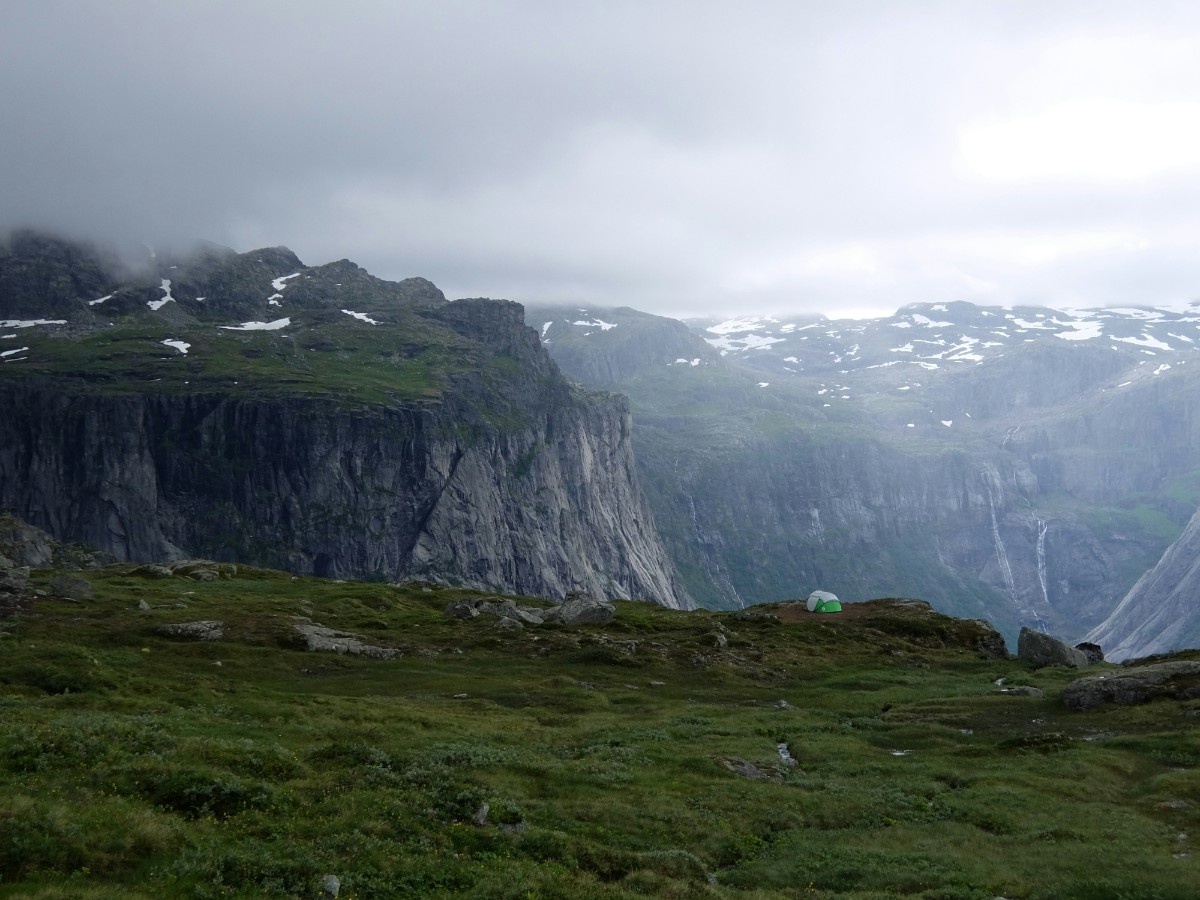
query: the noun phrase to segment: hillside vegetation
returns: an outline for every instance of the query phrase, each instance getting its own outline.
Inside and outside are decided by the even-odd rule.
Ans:
[[[447,603],[480,595],[431,585],[326,581],[213,563],[191,568],[112,566],[85,574],[95,598],[71,601],[53,570],[34,571],[43,596],[0,623],[0,898],[317,897],[337,889],[342,897],[679,897],[914,896],[936,898],[1192,897],[1200,874],[1195,855],[1200,828],[1200,701],[1069,713],[1057,697],[1073,672],[1029,667],[996,651],[995,633],[982,623],[946,618],[914,602],[875,601],[822,617],[784,603],[741,614],[673,611],[648,604],[622,603],[608,626],[499,628],[493,616],[458,622],[442,615]],[[296,625],[307,622],[356,635],[376,656],[309,651]],[[180,640],[160,634],[161,625],[221,622],[219,641]]]

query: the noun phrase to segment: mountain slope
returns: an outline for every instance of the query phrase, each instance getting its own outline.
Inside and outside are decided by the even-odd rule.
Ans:
[[[52,311],[31,307],[30,291],[0,301],[0,402],[11,412],[0,440],[0,505],[59,538],[80,541],[126,561],[203,556],[341,577],[426,577],[554,597],[579,588],[600,596],[635,597],[678,607],[690,602],[658,540],[638,484],[632,454],[627,403],[617,396],[586,393],[567,384],[514,303],[480,299],[449,302],[425,279],[382,282],[348,261],[306,268],[284,247],[245,253],[207,247],[191,258],[159,261],[158,271],[105,285],[106,295],[55,296]],[[20,240],[0,260],[10,272],[23,266]]]
[[[1104,620],[1135,580],[1156,562],[1200,501],[1200,352],[1200,311],[1133,309],[1071,313],[1025,308],[1010,310],[953,303],[913,305],[882,319],[838,323],[818,317],[746,317],[728,322],[693,322],[693,333],[720,355],[695,362],[647,358],[616,386],[632,398],[639,467],[665,541],[693,596],[716,609],[779,599],[824,586],[851,598],[889,593],[923,596],[948,613],[988,617],[1012,639],[1021,624],[1078,638]],[[568,373],[586,381],[592,370],[578,362],[591,344],[605,358],[612,333],[640,328],[638,319],[605,310],[538,310],[542,322],[553,321],[546,346]],[[586,323],[611,323],[602,334]]]
[[[1189,521],[1183,533],[1166,551],[1156,566],[1141,577],[1104,622],[1087,635],[1086,640],[1102,644],[1108,658],[1116,661],[1168,652],[1179,648],[1200,646],[1200,607],[1196,600],[1200,593],[1200,510]]]

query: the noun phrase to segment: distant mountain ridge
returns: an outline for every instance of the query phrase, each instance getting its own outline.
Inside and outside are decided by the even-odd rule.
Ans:
[[[663,360],[660,353],[625,365],[622,378],[605,382],[632,397],[639,466],[666,542],[692,593],[711,606],[737,606],[829,587],[855,597],[899,592],[927,598],[947,613],[986,616],[1012,638],[1021,624],[1079,639],[1106,619],[1140,575],[1155,564],[1200,503],[1200,307],[1173,309],[1131,308],[1068,312],[1028,307],[1009,309],[956,303],[908,305],[887,318],[835,321],[810,315],[689,321],[691,345],[678,341],[678,359]],[[643,320],[619,310],[539,307],[526,315],[544,334],[545,345],[567,373],[591,384],[592,372],[577,360],[610,357],[621,332],[644,328]]]

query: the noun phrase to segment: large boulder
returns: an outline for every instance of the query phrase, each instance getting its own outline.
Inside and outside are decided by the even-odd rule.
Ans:
[[[1121,705],[1139,705],[1161,697],[1183,700],[1200,698],[1200,661],[1177,660],[1090,675],[1070,683],[1062,691],[1062,702],[1071,710],[1085,711],[1110,703]]]
[[[1089,665],[1088,656],[1082,651],[1074,648],[1047,634],[1023,627],[1020,632],[1018,643],[1018,658],[1030,662],[1039,667],[1052,666],[1063,666],[1075,668],[1083,668]]]
[[[381,659],[395,659],[403,655],[399,649],[382,647],[365,643],[359,635],[325,627],[315,623],[305,617],[293,616],[293,629],[303,640],[307,650],[317,652],[332,652],[340,654],[357,655]]]
[[[94,599],[94,594],[91,584],[85,579],[79,576],[65,573],[59,573],[52,578],[48,586],[51,594],[55,597],[78,602],[83,601],[90,601]]]
[[[1075,645],[1075,649],[1079,650],[1084,653],[1091,665],[1101,664],[1105,661],[1103,650],[1101,646],[1097,644],[1089,642],[1083,642]]]
[[[573,591],[561,605],[551,610],[547,620],[553,620],[567,626],[586,625],[605,625],[612,621],[616,611],[613,604]]]
[[[9,566],[0,567],[0,618],[16,614],[17,612],[29,609],[31,602],[31,596],[29,592],[29,568],[25,566]]]

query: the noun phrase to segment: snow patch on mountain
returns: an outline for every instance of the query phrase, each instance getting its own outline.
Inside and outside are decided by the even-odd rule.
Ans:
[[[346,309],[342,309],[341,312],[359,320],[374,325],[380,324],[378,322],[370,317],[366,314]]]
[[[224,330],[253,331],[260,330],[264,331],[271,330],[279,330],[290,325],[290,316],[269,322],[252,321],[233,326],[217,326]]]
[[[1081,341],[1094,339],[1102,336],[1103,326],[1101,322],[1085,320],[1083,321],[1073,321],[1058,323],[1072,330],[1054,333],[1054,337],[1070,341]]]
[[[1130,344],[1135,346],[1165,350],[1172,350],[1171,346],[1149,335],[1143,333],[1140,337],[1125,337],[1109,336],[1112,341]]]
[[[0,321],[0,328],[27,328],[42,325],[60,325],[67,324],[67,320],[57,320],[38,319],[34,320],[6,320]]]
[[[161,279],[161,289],[164,293],[164,296],[158,300],[151,301],[147,301],[147,305],[151,310],[158,311],[167,303],[175,300],[171,292],[171,287],[172,283],[170,279]]]

